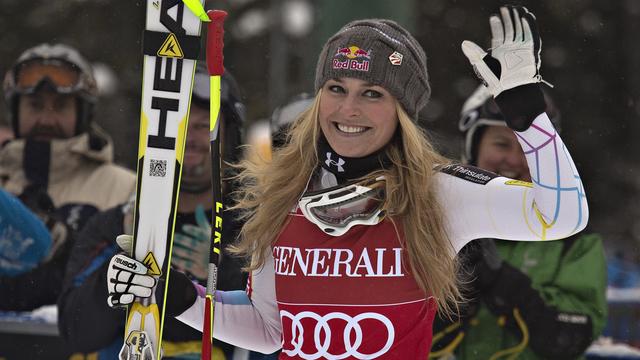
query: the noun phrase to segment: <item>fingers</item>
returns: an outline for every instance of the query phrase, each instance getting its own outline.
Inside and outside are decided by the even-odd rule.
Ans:
[[[489,20],[490,24],[491,32],[492,36],[491,43],[491,50],[499,46],[504,43],[504,31],[501,19],[496,15],[492,15]]]
[[[532,32],[528,21],[525,18],[523,22],[522,21],[523,33],[523,39],[525,42],[529,42],[533,40],[532,36]]]
[[[523,20],[523,26],[525,33],[525,41],[533,41],[533,47],[535,58],[536,63],[539,69],[540,64],[541,40],[537,26],[536,19],[535,15],[523,7],[521,13]]]
[[[512,7],[511,10],[512,14],[512,18],[511,18],[514,24],[514,41],[519,42],[523,41],[523,35],[522,20],[519,13],[517,7]]]
[[[509,89],[525,84],[542,81],[539,74],[540,62],[540,42],[535,22],[535,16],[522,6],[504,6],[499,8],[499,15],[490,16],[489,21],[492,35],[490,57],[481,48],[472,42],[466,41],[462,43],[462,50],[473,66],[476,74],[494,97]]]
[[[486,54],[484,50],[472,41],[466,40],[462,42],[461,47],[464,54],[469,60],[473,64],[474,64],[482,60]]]
[[[193,256],[193,251],[192,251],[188,249],[183,249],[178,247],[174,247],[172,255],[173,258],[177,258],[185,261],[190,260]]]
[[[521,5],[520,10],[521,16],[529,18],[535,25],[536,20],[537,20],[534,14],[527,9],[526,7],[522,6]]]
[[[156,284],[156,279],[151,276],[145,275],[137,275],[125,270],[113,269],[109,277],[108,288],[110,293],[129,293],[139,297],[147,297],[151,296],[152,289]]]
[[[118,254],[111,258],[107,272],[107,285],[109,296],[107,300],[109,305],[113,307],[116,306],[128,305],[137,297],[146,298],[150,297],[157,282],[155,278],[147,274],[147,267],[143,264],[122,254]]]
[[[198,205],[195,211],[195,213],[196,223],[200,226],[205,226],[212,227],[209,223],[209,218],[208,220],[206,214],[202,205]]]
[[[131,235],[122,234],[117,236],[116,241],[117,243],[124,252],[130,255],[132,254],[133,250],[133,236]]]
[[[501,71],[499,62],[495,58],[488,56],[486,52],[476,44],[470,41],[463,41],[461,46],[463,52],[473,66],[473,69],[480,81],[487,87],[491,88],[496,86],[499,82]]]
[[[117,292],[127,292],[128,288],[135,289],[141,288],[142,289],[150,289],[155,286],[156,280],[154,277],[146,275],[138,275],[130,273],[131,272],[120,270],[122,271],[116,271],[111,279],[111,283]],[[129,291],[134,293],[135,295],[143,297],[148,297],[151,293],[147,294],[145,290],[138,291]]]
[[[195,238],[200,239],[206,239],[208,240],[211,236],[211,227],[207,225],[208,226],[198,226],[190,224],[186,224],[182,226],[182,231],[186,234],[190,235]]]
[[[145,285],[133,285],[132,283],[125,282],[121,283],[113,283],[110,290],[110,294],[118,294],[122,295],[127,294],[138,297],[142,298],[146,298],[150,297],[152,293],[152,289],[153,285],[149,286]],[[156,282],[150,282],[153,284]]]
[[[504,36],[505,40],[504,43],[509,43],[513,42],[514,38],[514,30],[513,23],[510,10],[506,7],[500,7],[500,11],[504,28]]]
[[[134,296],[130,294],[114,294],[108,296],[107,301],[108,305],[113,308],[125,306],[131,304],[134,300]]]

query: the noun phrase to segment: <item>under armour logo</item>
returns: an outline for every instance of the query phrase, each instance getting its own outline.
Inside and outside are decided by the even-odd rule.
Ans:
[[[328,152],[326,153],[327,159],[326,158],[325,163],[329,168],[330,166],[334,165],[338,168],[338,172],[344,172],[344,168],[341,166],[345,164],[345,162],[342,158],[338,157],[338,161],[337,162],[331,159],[332,152]]]

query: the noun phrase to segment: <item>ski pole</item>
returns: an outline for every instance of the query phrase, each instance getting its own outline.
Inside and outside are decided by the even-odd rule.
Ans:
[[[227,12],[219,10],[211,10],[206,13],[211,21],[208,25],[206,57],[208,71],[210,76],[210,138],[211,150],[213,195],[214,209],[212,223],[212,232],[209,258],[202,340],[202,360],[210,360],[211,356],[214,313],[214,295],[216,288],[218,267],[221,249],[223,205],[222,200],[221,161],[220,123],[219,118],[221,103],[221,77],[224,71],[223,60],[223,37],[224,33],[223,24]]]

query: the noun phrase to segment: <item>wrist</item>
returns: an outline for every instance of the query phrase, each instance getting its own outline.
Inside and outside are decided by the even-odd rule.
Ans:
[[[536,117],[545,111],[546,106],[543,93],[538,83],[533,83],[520,86],[501,92],[495,99],[503,115],[508,126],[512,129],[519,132],[527,130]]]
[[[175,317],[181,314],[195,303],[197,296],[195,285],[184,273],[173,269],[169,275],[169,287],[166,302],[166,310],[165,315],[171,317]],[[160,304],[163,297],[164,287],[166,282],[163,278],[159,283],[156,289],[156,298]]]

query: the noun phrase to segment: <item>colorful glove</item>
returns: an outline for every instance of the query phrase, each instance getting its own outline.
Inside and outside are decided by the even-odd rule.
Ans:
[[[209,253],[211,240],[211,226],[202,205],[198,205],[195,211],[195,215],[196,225],[190,224],[184,224],[181,229],[176,229],[174,237],[172,260],[173,265],[198,279],[206,279],[208,274],[208,269]]]

